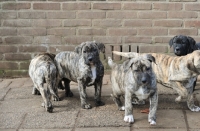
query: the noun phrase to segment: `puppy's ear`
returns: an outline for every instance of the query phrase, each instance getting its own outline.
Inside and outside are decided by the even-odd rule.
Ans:
[[[102,43],[98,43],[94,41],[96,45],[97,45],[99,50],[103,53],[105,53],[105,45]]]
[[[188,49],[188,53],[190,53],[194,51],[195,50],[197,50],[195,45],[196,43],[196,41],[191,37],[187,36],[187,38],[189,42],[190,45]]]
[[[137,59],[134,58],[130,59],[123,63],[124,68],[124,72],[127,72],[132,66],[136,61],[136,60]]]
[[[173,37],[172,40],[171,38],[169,42],[170,48],[171,48],[173,44],[173,40],[178,36]]]
[[[82,53],[82,49],[85,44],[84,42],[80,44],[81,45],[76,46],[74,52],[78,53],[80,56]]]
[[[150,54],[147,54],[146,56],[146,60],[147,58],[150,62],[154,62],[156,65],[156,62],[155,57]]]

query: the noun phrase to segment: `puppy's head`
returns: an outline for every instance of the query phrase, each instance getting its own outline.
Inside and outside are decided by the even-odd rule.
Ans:
[[[135,58],[133,58],[125,62],[123,66],[124,66],[125,70],[125,72],[131,71],[135,80],[136,80],[138,86],[143,86],[151,84],[152,76],[153,76],[153,72],[151,64],[153,62],[155,62],[155,58],[152,55],[146,54]]]
[[[195,46],[196,42],[192,37],[181,35],[177,36],[176,36],[172,38],[169,42],[170,47],[174,46],[173,47],[173,50],[175,55],[179,56],[183,56],[188,54],[189,53],[193,52],[195,50]]]
[[[75,48],[75,52],[76,52],[84,58],[85,64],[90,65],[94,65],[100,60],[99,55],[99,50],[100,52],[98,45],[98,43],[94,41],[89,41],[81,43],[81,45],[80,45]]]

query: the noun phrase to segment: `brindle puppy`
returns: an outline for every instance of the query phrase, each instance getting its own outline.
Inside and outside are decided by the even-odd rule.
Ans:
[[[93,41],[87,41],[89,42],[84,42],[79,46],[78,46],[76,50],[79,53],[66,51],[67,52],[61,52],[56,55],[55,60],[58,70],[58,80],[57,84],[63,78],[67,79],[68,80],[68,84],[66,84],[65,89],[68,92],[70,92],[70,88],[69,84],[71,80],[78,83],[78,87],[80,95],[81,103],[82,108],[89,109],[91,108],[91,105],[87,102],[86,97],[87,97],[86,90],[86,86],[94,85],[95,89],[95,98],[96,106],[100,106],[105,104],[101,101],[101,95],[102,81],[104,73],[104,67],[99,58],[99,52],[98,43],[97,43]]]

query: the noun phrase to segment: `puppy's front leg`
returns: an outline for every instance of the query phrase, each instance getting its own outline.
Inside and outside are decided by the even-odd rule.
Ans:
[[[158,103],[158,96],[157,92],[158,91],[154,92],[155,93],[151,95],[149,99],[150,103],[150,111],[148,116],[148,120],[151,126],[152,125],[156,125],[156,115]]]
[[[125,114],[124,121],[126,122],[133,123],[134,121],[133,115],[132,111],[133,113],[132,100],[132,95],[130,91],[126,89],[125,94]]]
[[[102,81],[103,77],[102,77],[97,80],[96,81],[94,85],[95,87],[95,102],[96,106],[101,106],[105,105],[105,103],[101,101],[101,93],[102,85]]]
[[[78,81],[78,88],[80,96],[81,102],[81,107],[85,109],[91,109],[92,107],[89,103],[88,105],[86,98],[87,100],[87,95],[85,90],[86,88],[87,87],[83,84],[83,80],[82,82],[81,79],[76,80]]]

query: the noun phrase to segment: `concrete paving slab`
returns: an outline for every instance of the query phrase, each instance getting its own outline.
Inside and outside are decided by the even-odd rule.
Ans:
[[[0,88],[0,101],[2,101],[3,100],[10,89],[11,88],[4,87],[6,88]]]
[[[11,88],[18,88],[22,86],[23,86],[23,85],[25,82],[26,81],[30,78],[15,78],[17,79],[13,79],[11,84],[8,86]]]
[[[26,117],[21,126],[20,129],[68,129],[74,127],[75,122],[77,118],[78,112],[79,111],[70,111],[66,112],[55,113],[41,112],[37,112],[27,113]]]
[[[126,126],[126,127],[131,125],[123,121],[124,112],[120,111],[101,111],[85,110],[81,110],[78,116],[77,122],[76,123],[76,127],[113,127],[111,126],[116,127],[122,126],[122,127]]]
[[[150,128],[136,129],[135,128],[130,131],[187,131],[187,129],[182,129],[184,128],[180,129],[173,128],[167,129],[162,129],[164,128],[160,129],[162,128],[156,128],[150,129]]]
[[[0,109],[1,109],[0,112],[5,112],[3,113],[12,112],[32,112],[36,111],[40,112],[44,112],[45,110],[41,105],[42,101],[43,102],[42,98],[40,99],[35,100],[37,99],[11,99],[4,101],[1,102]],[[40,97],[42,96],[37,96]]]
[[[72,129],[20,129],[17,131],[72,131]]]
[[[96,127],[92,127],[90,128],[76,128],[75,131],[126,131],[130,130],[130,127],[104,127],[100,128]]]
[[[199,112],[196,112],[186,111],[187,120],[189,128],[192,129],[196,129],[200,130],[200,121],[199,117],[195,117],[200,115]]]
[[[175,129],[182,128],[186,128],[186,123],[184,119],[184,115],[182,111],[183,110],[158,110],[157,113],[157,118],[156,123],[157,121],[156,128],[162,127],[163,128],[177,128]],[[133,129],[134,128],[151,127],[148,122],[148,114],[140,113],[139,110],[134,110],[133,113],[135,121],[133,125]]]
[[[2,131],[18,131],[15,129],[0,129]]]
[[[20,125],[25,115],[26,114],[22,112],[20,113],[14,112],[12,113],[9,112],[5,113],[0,113],[0,130],[5,129],[17,129]]]
[[[4,80],[0,82],[0,90],[2,88],[6,88],[7,87],[12,83],[12,79],[2,79]]]
[[[26,78],[26,80],[22,86],[23,87],[33,87],[33,83],[30,77]]]

